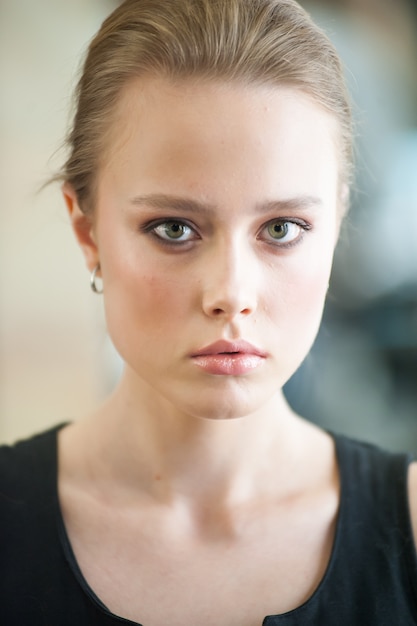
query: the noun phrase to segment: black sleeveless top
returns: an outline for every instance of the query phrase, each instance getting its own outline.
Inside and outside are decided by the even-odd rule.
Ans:
[[[284,614],[265,617],[262,626],[417,626],[417,564],[407,500],[407,470],[410,459],[406,456],[387,453],[373,446],[334,435],[341,478],[341,501],[333,550],[327,570],[320,584],[310,599],[297,609]],[[7,626],[114,626],[135,623],[111,614],[90,589],[79,570],[67,538],[58,502],[56,482],[57,477],[56,438],[58,427],[11,447],[0,447],[0,624]]]

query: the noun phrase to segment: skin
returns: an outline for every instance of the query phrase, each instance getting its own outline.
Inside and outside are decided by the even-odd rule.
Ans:
[[[59,492],[66,528],[80,568],[93,590],[114,613],[148,626],[205,624],[250,626],[261,623],[265,615],[292,610],[311,596],[324,574],[333,543],[340,485],[331,437],[292,413],[280,390],[310,349],[320,323],[341,217],[337,128],[334,119],[306,96],[291,89],[208,82],[173,81],[152,77],[129,83],[120,99],[109,138],[110,146],[97,179],[97,201],[93,219],[82,214],[71,186],[63,187],[73,226],[90,270],[100,261],[108,332],[125,363],[124,375],[112,396],[97,412],[61,431],[59,443]],[[194,356],[200,349],[219,340],[243,339],[255,345],[263,355],[253,368],[238,374],[212,374],[201,367]]]
[[[314,339],[321,317],[339,223],[336,208],[338,167],[332,121],[304,97],[268,88],[231,88],[224,85],[170,85],[161,80],[147,80],[146,85],[132,84],[119,106],[118,117],[124,119],[124,128],[100,177],[93,237],[85,242],[90,270],[99,260],[104,281],[106,317],[111,338],[127,365],[125,379],[135,395],[140,387],[141,401],[163,403],[183,415],[216,419],[239,417],[254,412],[279,389],[300,364]],[[247,377],[214,377],[203,375],[188,356],[219,339],[239,339],[250,341],[269,354],[262,367]],[[168,246],[145,229],[150,222],[165,219],[187,220],[196,235],[184,245]],[[287,249],[262,229],[272,220],[297,220],[309,230],[290,223],[300,242]],[[134,204],[133,198],[150,195],[167,196],[165,211],[148,203]],[[189,200],[202,208],[186,212],[168,199]],[[270,203],[293,201],[293,207],[267,207]],[[291,133],[284,130],[291,119]]]

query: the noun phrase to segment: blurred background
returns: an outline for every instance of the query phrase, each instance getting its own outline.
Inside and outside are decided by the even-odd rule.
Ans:
[[[354,102],[357,133],[357,172],[351,208],[338,249],[322,327],[312,352],[286,387],[287,398],[298,412],[327,428],[396,449],[407,449],[417,453],[417,0],[306,0],[300,2],[328,32],[342,56]],[[92,35],[117,2],[110,0],[37,0],[2,0],[0,4],[0,72],[2,91],[0,103],[0,220],[0,441],[13,441],[59,422],[76,419],[95,407],[114,385],[121,367],[106,335],[100,299],[89,291],[89,276],[71,232],[58,186],[38,192],[39,187],[63,162],[60,146],[70,119],[70,100],[81,58]]]

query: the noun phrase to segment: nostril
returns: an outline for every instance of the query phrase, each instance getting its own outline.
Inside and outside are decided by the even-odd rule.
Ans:
[[[225,315],[227,311],[225,308],[217,307],[212,309],[211,314],[215,317],[217,317]],[[251,314],[252,310],[250,310],[252,309],[247,307],[240,310],[239,314],[242,315],[246,316]]]

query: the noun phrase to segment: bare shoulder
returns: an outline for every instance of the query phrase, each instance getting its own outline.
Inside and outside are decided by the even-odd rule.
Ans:
[[[413,530],[415,544],[417,547],[417,462],[410,463],[408,485],[409,495],[410,511]]]

